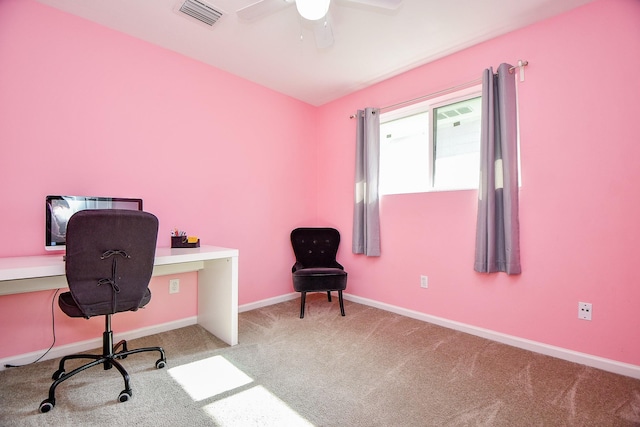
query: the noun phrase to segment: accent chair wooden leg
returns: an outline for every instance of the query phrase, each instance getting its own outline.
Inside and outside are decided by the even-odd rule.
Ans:
[[[306,292],[301,292],[301,300],[300,317],[301,319],[304,318],[305,304],[306,296]]]
[[[338,291],[339,298],[339,302],[341,314],[342,316],[346,316],[345,315],[343,300],[343,293],[341,289],[340,291]]]
[[[333,301],[332,300],[331,295],[331,291],[327,291],[328,301],[329,302]]]

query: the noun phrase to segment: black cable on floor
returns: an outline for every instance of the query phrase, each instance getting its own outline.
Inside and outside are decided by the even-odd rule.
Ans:
[[[53,341],[50,347],[38,358],[32,362],[20,365],[5,364],[4,367],[9,368],[20,367],[39,362],[42,358],[48,354],[55,344],[56,340],[55,327],[55,321],[54,310],[56,297],[60,289],[56,289],[52,299],[51,306],[52,329]]]

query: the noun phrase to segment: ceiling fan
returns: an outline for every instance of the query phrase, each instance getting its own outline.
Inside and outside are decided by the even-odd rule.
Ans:
[[[332,28],[328,13],[331,0],[260,0],[236,11],[238,17],[244,20],[252,21],[290,6],[295,3],[299,14],[302,18],[312,24],[317,48],[326,48],[332,46],[334,41]],[[394,10],[398,8],[403,0],[342,0],[342,2],[365,5],[388,10]]]

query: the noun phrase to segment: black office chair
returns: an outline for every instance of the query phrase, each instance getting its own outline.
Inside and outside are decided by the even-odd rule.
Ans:
[[[158,226],[158,219],[150,213],[138,211],[112,209],[79,211],[69,219],[66,237],[66,276],[70,292],[61,293],[58,301],[59,307],[67,316],[88,318],[105,315],[105,330],[103,334],[103,349],[101,355],[81,354],[68,355],[62,358],[58,369],[53,375],[48,398],[41,402],[39,408],[40,412],[49,412],[55,405],[55,390],[60,383],[87,369],[102,364],[105,370],[115,367],[123,377],[125,389],[118,396],[119,402],[126,402],[132,395],[128,373],[118,360],[139,352],[157,352],[161,355],[154,365],[159,369],[166,365],[165,353],[161,347],[152,347],[129,350],[124,340],[114,345],[111,327],[111,315],[119,312],[135,311],[147,304],[152,297],[148,287],[154,263]],[[88,359],[92,361],[70,371],[65,372],[65,362],[73,359]]]
[[[345,316],[343,297],[343,292],[346,288],[347,282],[347,275],[343,266],[336,261],[336,256],[340,241],[340,235],[337,229],[331,228],[297,228],[291,232],[291,241],[296,260],[292,268],[292,273],[294,290],[301,293],[301,301],[300,318],[304,318],[306,296],[306,292],[327,292],[328,299],[331,303],[331,291],[338,291],[341,315]]]

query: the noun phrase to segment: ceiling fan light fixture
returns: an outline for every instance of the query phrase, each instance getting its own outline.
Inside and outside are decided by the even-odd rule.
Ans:
[[[295,0],[297,9],[299,14],[304,18],[308,20],[313,21],[321,19],[327,14],[330,4],[330,0]]]

